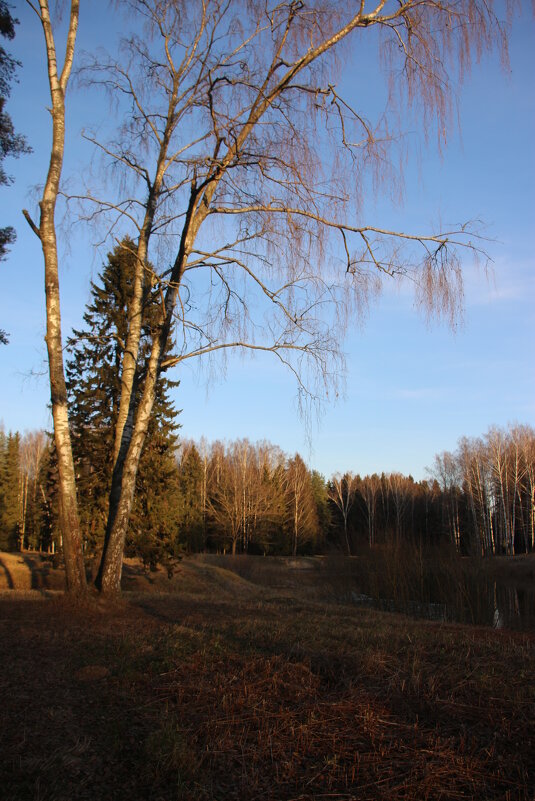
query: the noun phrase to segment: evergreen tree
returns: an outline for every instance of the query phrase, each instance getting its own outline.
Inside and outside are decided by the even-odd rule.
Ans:
[[[9,96],[11,85],[18,62],[7,53],[0,44],[0,186],[9,184],[11,180],[4,170],[3,165],[4,158],[8,156],[15,157],[31,151],[23,137],[15,133],[11,118],[4,110],[6,101]],[[15,34],[15,25],[19,21],[12,16],[8,5],[4,0],[0,0],[0,34],[3,38],[11,40]],[[0,261],[6,257],[7,247],[15,241],[15,230],[10,226],[0,227]],[[5,330],[0,328],[0,344],[8,344],[8,335]]]
[[[7,185],[12,181],[4,171],[2,162],[6,156],[16,157],[21,154],[31,152],[24,138],[15,132],[11,118],[4,110],[5,104],[10,94],[11,85],[17,67],[19,63],[8,54],[2,46],[0,46],[0,185]],[[15,34],[15,25],[19,22],[11,14],[9,5],[4,0],[0,0],[0,34],[3,38],[11,40]],[[4,258],[7,248],[15,239],[15,233],[12,227],[0,227],[0,261]],[[5,332],[0,329],[0,342],[5,344],[7,340]]]
[[[191,443],[183,452],[179,467],[179,493],[181,504],[181,528],[182,536],[188,550],[192,552],[202,551],[205,546],[205,530],[202,500],[203,474],[203,466],[199,452],[195,444]]]
[[[311,486],[315,504],[319,528],[319,532],[316,544],[316,549],[321,548],[326,540],[332,521],[331,518],[331,510],[329,504],[328,488],[324,476],[314,469],[311,473]]]
[[[20,442],[20,437],[17,431],[14,435],[10,433],[7,437],[2,433],[0,444],[0,550],[16,550],[18,543],[20,512],[20,456],[19,452]]]
[[[35,506],[32,510],[32,519],[29,524],[33,529],[33,535],[40,550],[51,552],[61,551],[63,543],[60,530],[59,511],[59,498],[58,483],[59,479],[56,453],[53,436],[47,432],[48,441],[47,446],[40,462],[37,479],[38,489]]]
[[[135,258],[134,244],[127,238],[111,252],[98,281],[91,284],[91,300],[84,315],[84,329],[74,331],[67,347],[69,355],[66,367],[67,383],[71,413],[70,419],[76,468],[81,526],[87,546],[92,552],[102,544],[105,530],[112,471],[113,435],[120,399],[119,369],[125,344]],[[128,553],[141,555],[146,563],[152,565],[170,555],[176,555],[179,513],[177,491],[178,474],[174,454],[177,436],[176,412],[167,392],[178,384],[162,376],[158,380],[155,403],[138,474],[136,499],[129,530]],[[148,289],[143,312],[143,336],[140,359],[145,359],[158,312]],[[136,396],[143,392],[143,375],[136,386]]]
[[[31,505],[28,512],[28,530],[31,538],[29,543],[40,550],[54,552],[60,543],[59,524],[57,510],[57,470],[53,440],[49,434],[49,440],[41,458],[36,479],[36,491]]]

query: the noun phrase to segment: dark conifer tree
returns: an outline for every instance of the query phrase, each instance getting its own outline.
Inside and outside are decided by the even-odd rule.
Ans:
[[[59,524],[57,512],[57,468],[53,443],[53,439],[49,436],[49,442],[40,461],[36,482],[36,492],[28,512],[28,527],[34,547],[44,551],[55,552],[60,543]]]
[[[19,63],[8,54],[0,44],[0,185],[10,184],[11,180],[4,170],[2,163],[5,157],[15,157],[31,151],[24,137],[16,133],[10,116],[4,110],[5,104],[10,94],[11,84]],[[13,40],[15,33],[15,26],[19,21],[12,16],[9,6],[4,0],[0,0],[0,35],[5,39]],[[5,257],[7,246],[16,239],[13,227],[0,227],[0,260]],[[0,341],[4,341],[5,332],[0,331]]]
[[[184,451],[179,467],[179,493],[181,505],[181,525],[182,537],[188,550],[192,552],[198,552],[204,550],[206,537],[202,501],[203,467],[199,452],[196,445],[192,444]]]
[[[20,515],[20,436],[17,432],[6,436],[2,434],[0,458],[0,550],[15,550],[18,545],[18,534]]]
[[[91,299],[84,315],[84,329],[74,331],[67,348],[69,355],[66,366],[67,386],[70,404],[74,455],[76,466],[81,525],[88,548],[93,551],[102,544],[106,525],[109,489],[111,482],[113,450],[113,435],[120,399],[119,368],[125,343],[135,255],[134,244],[127,238],[111,252],[98,281],[91,284]],[[178,525],[177,470],[174,454],[177,437],[176,411],[167,392],[178,384],[162,376],[158,381],[155,404],[138,474],[136,500],[130,524],[128,551],[140,555],[146,563],[152,565],[170,555],[176,554]],[[143,326],[144,334],[139,361],[145,360],[157,311],[148,289],[144,307]],[[144,387],[142,375],[135,392],[140,395]]]
[[[38,479],[39,487],[39,495],[36,510],[36,528],[38,528],[39,549],[55,553],[62,550],[62,539],[60,530],[59,511],[59,495],[58,486],[59,478],[56,451],[52,434],[47,431],[49,440],[48,446],[40,464]]]
[[[319,533],[316,548],[322,548],[326,540],[331,524],[331,510],[329,505],[329,501],[327,485],[324,476],[314,469],[311,473],[311,484],[316,510],[319,528]]]
[[[28,153],[30,150],[23,136],[15,133],[13,124],[11,119],[4,109],[6,101],[9,96],[11,85],[18,64],[0,44],[0,185],[10,184],[11,180],[4,170],[3,165],[4,158],[8,156],[15,157],[23,153]],[[4,0],[0,0],[0,35],[5,39],[13,40],[15,33],[15,26],[18,21],[11,14],[9,5]],[[15,239],[15,230],[10,226],[0,227],[0,261],[5,257],[8,245],[13,243]],[[7,344],[8,340],[6,332],[0,328],[0,344]]]

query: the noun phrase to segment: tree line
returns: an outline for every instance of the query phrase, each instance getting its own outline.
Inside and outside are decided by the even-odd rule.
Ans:
[[[209,551],[236,554],[302,555],[323,554],[335,548],[350,555],[385,545],[431,547],[448,542],[462,554],[494,555],[535,552],[534,519],[535,430],[528,426],[512,426],[504,430],[493,428],[478,440],[461,439],[457,452],[436,455],[429,479],[418,481],[397,472],[361,476],[350,473],[325,478],[307,466],[299,454],[289,457],[278,447],[267,442],[253,443],[246,439],[224,442],[182,440],[177,446],[175,435],[158,430],[158,447],[144,454],[134,513],[129,526],[126,554],[140,557],[148,567],[161,563],[171,567],[182,554]],[[52,442],[42,430],[21,435],[0,433],[0,548],[60,551],[62,546],[58,517],[57,473]],[[105,532],[105,516],[102,506],[105,484],[95,491],[102,468],[94,462],[96,452],[77,463],[84,492],[80,500],[84,548],[88,556],[99,552]]]

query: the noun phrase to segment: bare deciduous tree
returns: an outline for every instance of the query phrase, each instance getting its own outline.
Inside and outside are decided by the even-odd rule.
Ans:
[[[251,543],[262,546],[261,538],[264,529],[275,522],[279,515],[276,487],[272,479],[278,457],[279,451],[266,443],[254,445],[245,439],[233,442],[227,447],[216,475],[216,470],[212,471],[212,483],[210,497],[208,503],[209,515],[218,530],[224,534],[225,545],[230,544],[231,551],[234,556],[240,544],[242,552],[246,553]],[[215,457],[220,458],[216,450]]]
[[[51,104],[52,132],[52,144],[48,173],[39,205],[40,218],[37,226],[28,213],[24,212],[30,226],[41,242],[44,260],[46,305],[46,340],[48,357],[52,412],[59,478],[58,487],[60,526],[63,540],[67,588],[73,593],[82,593],[87,589],[77,505],[75,476],[68,416],[68,408],[63,358],[60,303],[60,293],[55,215],[63,163],[65,139],[65,96],[72,68],[79,15],[79,0],[71,0],[68,30],[62,68],[59,72],[58,56],[50,14],[48,0],[39,0],[38,5],[26,0],[39,18],[45,39]]]
[[[97,584],[106,592],[119,591],[125,537],[133,500],[137,469],[153,406],[156,381],[161,371],[187,360],[239,348],[272,353],[293,371],[303,397],[318,397],[335,383],[342,362],[340,344],[345,324],[356,317],[384,279],[409,279],[416,285],[418,300],[429,313],[443,313],[454,321],[462,302],[461,248],[477,249],[469,225],[422,233],[390,230],[365,220],[362,211],[370,165],[376,181],[390,178],[389,145],[396,140],[385,121],[371,123],[364,109],[354,108],[335,86],[337,63],[375,30],[391,70],[391,99],[415,108],[427,125],[434,120],[440,133],[446,128],[453,83],[485,47],[506,46],[506,33],[488,0],[363,0],[351,6],[329,0],[264,3],[174,0],[127,0],[134,16],[145,24],[143,34],[130,36],[120,61],[98,59],[86,65],[85,76],[115,96],[122,118],[115,140],[104,142],[89,136],[103,156],[111,182],[97,191],[82,191],[88,218],[103,217],[112,236],[130,234],[134,242],[137,265],[121,373],[122,389],[106,540]],[[142,307],[150,294],[160,300],[161,317],[154,326],[150,356],[139,360]],[[49,342],[53,403],[63,410],[57,343],[53,346]],[[54,113],[59,133],[75,30],[74,24]],[[51,263],[50,211],[43,212],[40,232],[47,263]],[[54,417],[62,454],[68,450],[66,415]],[[177,353],[171,358],[164,356],[171,329],[176,328]],[[77,529],[72,504],[66,508],[72,530],[71,546],[77,551]],[[144,390],[138,402],[134,388],[142,374]],[[59,309],[50,308],[51,321],[59,321]],[[55,51],[48,47],[49,64],[55,64]],[[71,19],[77,19],[77,3],[72,3]],[[54,199],[59,175],[56,167],[53,183]],[[48,3],[40,0],[42,21]]]
[[[446,501],[444,508],[448,517],[446,528],[451,532],[455,547],[459,550],[460,544],[459,497],[459,488],[460,482],[458,461],[452,453],[446,451],[441,454],[435,456],[433,467],[430,474],[437,479]]]
[[[526,490],[526,509],[525,516],[527,519],[528,533],[527,537],[531,551],[535,551],[535,432],[532,427],[525,425],[515,428],[516,435],[520,442],[520,449],[525,467],[524,472],[524,478]]]
[[[287,523],[291,536],[292,545],[291,549],[293,557],[297,556],[298,549],[306,543],[314,542],[319,533],[319,525],[316,507],[313,496],[311,474],[300,456],[296,454],[288,463],[285,479],[287,509],[286,516]]]
[[[460,472],[472,515],[473,527],[475,541],[473,545],[483,554],[496,552],[496,544],[495,529],[490,499],[492,495],[492,490],[488,463],[485,446],[482,440],[471,440],[467,438],[461,438],[457,454]]]
[[[19,520],[20,547],[23,551],[26,537],[28,501],[35,503],[36,499],[40,465],[48,444],[46,433],[42,429],[25,433],[20,442],[20,509]]]
[[[348,557],[351,555],[351,550],[348,532],[348,520],[349,514],[353,506],[358,485],[357,477],[350,473],[346,473],[343,475],[336,474],[331,480],[329,486],[329,496],[341,514],[343,519],[344,537]]]
[[[379,476],[376,474],[364,478],[360,483],[359,488],[360,493],[366,513],[368,529],[368,543],[371,548],[374,545],[376,537],[375,521],[377,504],[380,492],[380,488],[381,484]]]

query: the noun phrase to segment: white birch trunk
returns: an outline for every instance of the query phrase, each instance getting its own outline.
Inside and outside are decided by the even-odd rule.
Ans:
[[[57,247],[55,223],[55,211],[63,162],[65,134],[65,94],[72,66],[79,14],[79,0],[71,0],[68,37],[66,47],[64,65],[60,76],[58,76],[57,59],[48,0],[39,0],[40,18],[46,43],[49,84],[52,104],[52,127],[53,139],[48,173],[40,204],[40,223],[38,229],[25,213],[30,225],[41,241],[45,268],[46,322],[46,339],[48,358],[54,437],[58,463],[59,485],[60,528],[64,551],[67,590],[76,593],[84,592],[86,588],[86,579],[77,507],[75,476],[70,434],[63,358]]]

